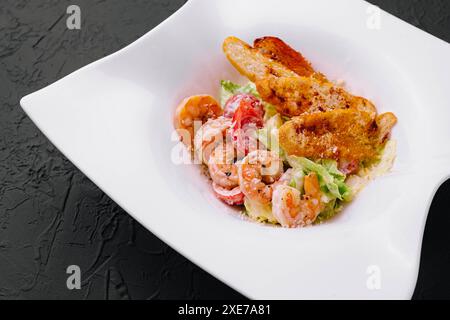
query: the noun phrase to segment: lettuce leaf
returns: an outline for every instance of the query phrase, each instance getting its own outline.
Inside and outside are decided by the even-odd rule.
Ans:
[[[291,179],[289,183],[289,186],[294,188],[300,191],[300,193],[303,193],[304,178],[305,176],[303,170],[299,169],[293,169],[292,175]]]
[[[324,166],[329,173],[333,176],[338,187],[339,192],[342,197],[342,200],[346,201],[350,201],[352,197],[352,193],[350,187],[345,183],[346,175],[340,171],[339,170],[337,166],[337,162],[335,160],[327,159],[323,159],[325,160],[320,160],[320,164]]]
[[[244,93],[251,94],[258,98],[260,98],[260,97],[256,89],[256,87],[254,83],[250,82],[246,85],[242,86],[232,82],[228,80],[222,80],[221,83],[220,98],[220,102],[223,108],[225,104],[229,98],[236,94],[240,93]]]
[[[324,209],[317,217],[314,223],[317,224],[321,223],[335,216],[338,212],[342,210],[342,203],[340,200],[334,199],[327,204]]]
[[[278,130],[283,124],[282,118],[281,118],[280,114],[276,113],[273,117],[266,121],[264,128],[257,130],[257,139],[262,143],[270,150],[278,153],[283,160],[285,157],[284,152],[279,145],[279,139]]]
[[[246,211],[247,215],[252,219],[261,222],[266,222],[275,224],[277,221],[275,217],[273,216],[272,209],[271,205],[263,205],[255,201],[252,201],[246,197],[244,200],[244,204]]]
[[[337,199],[347,201],[351,199],[351,189],[344,183],[346,176],[338,170],[336,161],[332,160],[322,160],[319,164],[303,157],[289,156],[287,158],[289,165],[295,169],[301,169],[306,175],[314,171],[317,175],[321,189],[330,200]]]
[[[344,181],[346,177],[346,175],[341,172],[337,167],[337,163],[335,160],[327,159],[323,159],[319,161],[320,164],[325,167],[326,170],[335,178],[340,181]]]

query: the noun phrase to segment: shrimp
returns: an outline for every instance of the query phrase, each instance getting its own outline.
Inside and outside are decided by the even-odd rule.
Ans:
[[[253,201],[256,201],[262,204],[269,204],[272,198],[273,184],[280,178],[283,173],[283,162],[277,154],[273,152],[265,150],[256,150],[249,153],[238,165],[239,186],[246,197]]]
[[[204,162],[202,163],[208,164],[209,157],[212,152],[217,146],[221,144],[225,141],[230,140],[231,142],[231,138],[229,130],[232,124],[232,120],[221,116],[216,119],[209,119],[196,133],[194,139],[194,148],[199,160],[200,159]]]
[[[227,189],[231,189],[239,186],[238,169],[235,163],[235,151],[234,146],[230,143],[224,144],[217,147],[214,150],[211,154],[208,161],[208,167],[210,175],[214,183],[215,183],[219,186]]]
[[[198,120],[199,126],[204,123],[209,119],[214,119],[222,115],[223,111],[218,102],[212,97],[208,95],[194,95],[186,98],[179,104],[176,110],[174,120],[174,126],[180,135],[183,142],[190,147],[192,145],[192,141],[194,137],[196,123]]]
[[[272,204],[272,210],[273,214],[279,223],[284,227],[291,227],[304,226],[312,224],[322,210],[321,196],[319,182],[316,174],[312,172],[304,178],[304,186],[305,194],[301,196],[300,191],[294,188],[281,184],[277,185],[273,191]]]

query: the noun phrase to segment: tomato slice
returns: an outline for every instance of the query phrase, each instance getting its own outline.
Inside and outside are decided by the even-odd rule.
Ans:
[[[264,123],[263,119],[264,115],[264,109],[260,100],[254,96],[249,94],[241,93],[233,96],[228,100],[225,106],[224,117],[232,117],[233,123],[231,129],[233,140],[239,156],[246,156],[250,150],[257,147],[257,142],[254,134],[256,130],[263,127]]]
[[[264,110],[262,105],[259,99],[250,94],[241,93],[234,95],[230,99],[225,103],[224,112],[224,116],[229,118],[233,118],[237,109],[243,106],[246,110],[254,110],[258,114],[260,114],[262,119],[264,114]]]
[[[234,188],[230,190],[222,187],[213,182],[212,184],[214,193],[216,197],[229,205],[242,205],[244,202],[244,195],[240,189],[239,186]]]

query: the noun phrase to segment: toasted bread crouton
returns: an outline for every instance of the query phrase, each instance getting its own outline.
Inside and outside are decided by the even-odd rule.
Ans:
[[[334,86],[333,84],[319,81],[313,78],[296,76],[297,77],[278,77],[270,76],[256,81],[257,89],[263,100],[268,102],[274,105],[279,113],[289,117],[299,116],[305,113],[309,113],[329,111],[337,109],[353,109],[368,112],[374,118],[376,114],[376,108],[369,100],[351,95],[342,88]]]
[[[261,79],[271,74],[276,76],[293,77],[298,76],[294,71],[290,70],[280,63],[265,56],[243,41],[235,37],[227,37],[223,43],[223,50],[231,64],[243,75],[247,77],[251,81],[255,82],[256,80]]]
[[[325,76],[314,69],[311,64],[302,54],[291,47],[282,40],[275,37],[267,36],[254,40],[254,48],[267,57],[278,62],[296,73],[297,75],[307,77],[312,77],[320,81],[328,82]]]
[[[378,115],[376,118],[376,123],[378,130],[378,143],[381,144],[385,142],[389,137],[391,131],[394,126],[397,122],[397,118],[393,113],[389,112]]]
[[[267,36],[254,40],[254,48],[258,50],[261,54],[282,64],[287,68],[293,71],[297,74],[301,76],[308,77],[314,74],[315,72],[309,61],[306,60],[300,53],[296,51],[279,38]]]
[[[359,162],[366,159],[371,159],[376,156],[379,145],[379,130],[372,116],[367,112],[351,109],[339,109],[332,111],[301,115],[293,118],[280,127],[279,132],[280,145],[287,154],[311,158],[312,159],[333,159]]]

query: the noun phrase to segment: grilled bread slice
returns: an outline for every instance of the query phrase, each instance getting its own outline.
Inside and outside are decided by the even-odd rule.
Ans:
[[[254,82],[258,80],[262,79],[271,74],[276,76],[293,77],[298,76],[295,72],[287,68],[282,64],[265,56],[245,42],[235,37],[227,37],[223,43],[223,50],[231,64],[243,75],[246,76],[249,80]]]
[[[306,60],[300,53],[296,51],[279,38],[267,36],[254,40],[254,48],[259,52],[265,56],[280,63],[300,76],[308,77],[314,74],[315,72],[309,61]]]
[[[273,60],[278,62],[294,72],[298,75],[304,77],[312,77],[322,81],[328,81],[323,74],[316,71],[308,60],[299,52],[295,50],[279,38],[270,36],[255,39],[253,45],[256,50],[265,56]]]
[[[352,109],[364,111],[368,113],[374,118],[376,114],[376,108],[370,101],[364,98],[353,96],[342,88],[335,86],[328,82],[323,82],[311,77],[282,77],[268,76],[264,78],[256,81],[257,89],[262,99],[274,105],[279,113],[289,117],[299,116],[305,113],[309,113],[329,111],[337,109]]]
[[[342,161],[354,162],[358,163],[361,161],[374,158],[376,156],[380,146],[396,122],[395,116],[390,113],[379,115],[375,120],[368,112],[352,109],[340,109],[331,111],[301,115],[293,118],[280,127],[279,132],[280,145],[287,154],[305,157],[312,159],[334,159]]]

